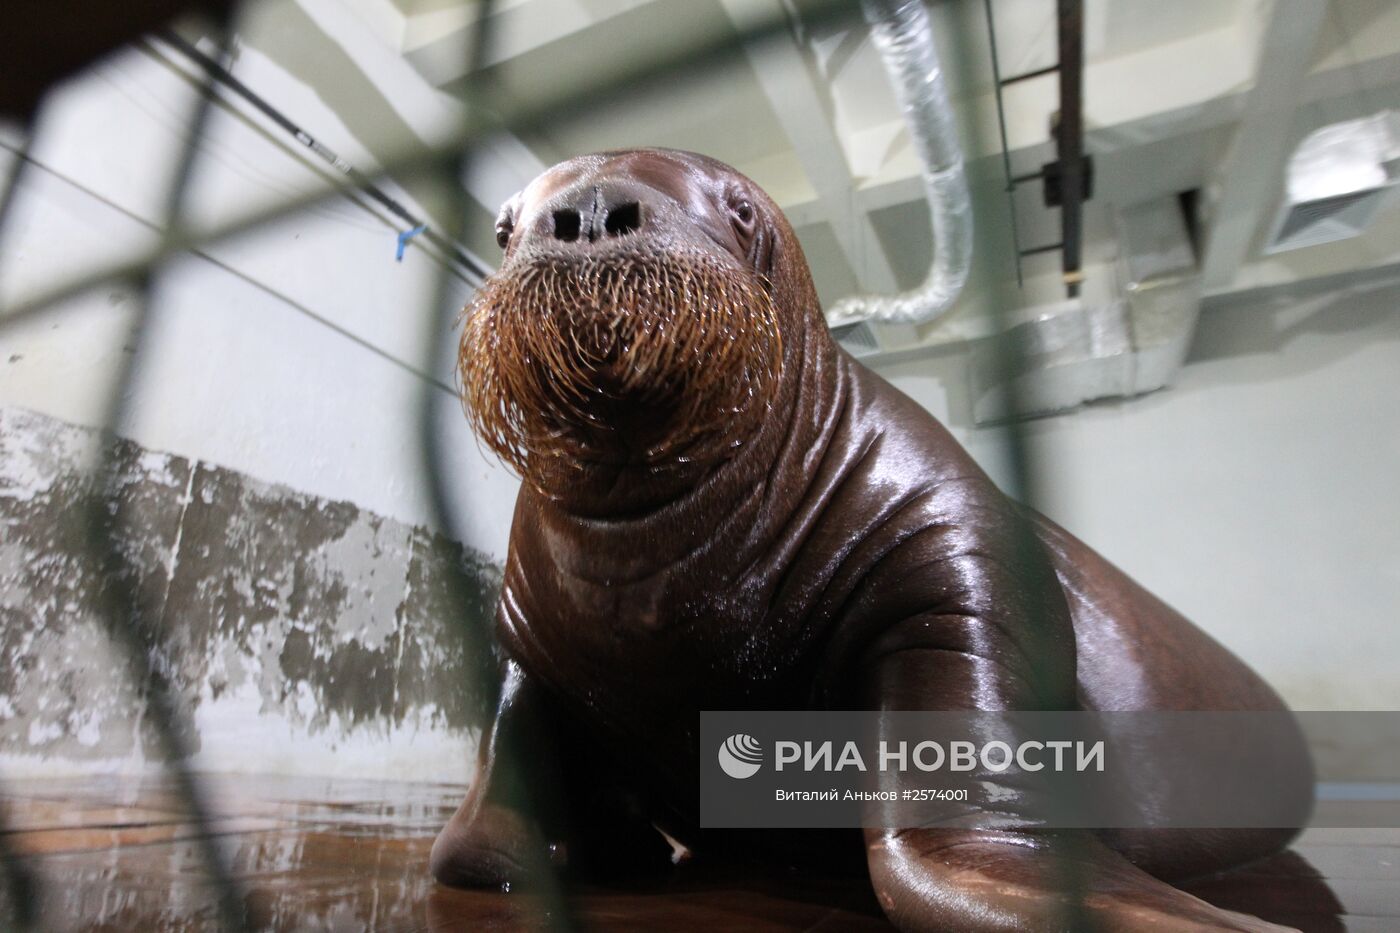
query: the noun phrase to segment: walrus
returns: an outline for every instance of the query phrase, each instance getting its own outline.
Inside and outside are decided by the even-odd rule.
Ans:
[[[481,739],[476,780],[431,849],[430,870],[444,885],[510,885],[543,860],[583,869],[631,871],[670,861],[674,841],[700,858],[738,855],[782,861],[815,856],[864,865],[885,914],[901,930],[1063,929],[1066,864],[1080,881],[1073,908],[1084,925],[1107,929],[1277,930],[1259,919],[1218,909],[1170,884],[1278,852],[1294,830],[1007,831],[944,827],[853,831],[702,831],[698,824],[698,711],[709,709],[1108,710],[1284,710],[1280,697],[1236,657],[1068,532],[1001,492],[933,416],[838,347],[827,328],[803,252],[780,208],[746,176],[702,154],[641,148],[575,157],[546,171],[503,206],[496,228],[503,263],[465,309],[459,371],[465,411],[478,436],[521,476],[495,628],[503,660],[496,717]],[[1301,740],[1283,780],[1309,801],[1313,777]]]

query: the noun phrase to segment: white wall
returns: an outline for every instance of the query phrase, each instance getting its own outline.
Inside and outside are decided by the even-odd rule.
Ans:
[[[1393,283],[1301,299],[1282,297],[1205,311],[1191,359],[1172,388],[1138,400],[1101,403],[1071,414],[1030,422],[1026,429],[1038,468],[1037,503],[1049,514],[1238,653],[1300,709],[1400,709],[1400,407],[1400,285]],[[1002,481],[1007,477],[1002,432],[968,425],[966,358],[951,354],[882,368],[880,373],[943,419],[972,453]]]
[[[412,524],[435,525],[422,480],[414,409],[424,370],[451,386],[455,329],[430,336],[439,359],[423,361],[437,266],[417,248],[395,263],[396,229],[342,197],[208,250],[242,277],[196,256],[168,264],[157,282],[152,320],[123,432],[147,447],[202,459],[315,495],[341,499]],[[194,93],[190,83],[168,65],[135,50],[109,59],[56,95],[39,128],[32,155],[52,172],[31,167],[0,247],[0,297],[19,300],[82,270],[141,254],[158,240],[154,232],[122,212],[156,221]],[[430,138],[453,120],[456,110],[387,47],[375,45],[347,7],[321,1],[254,6],[234,72],[350,162],[371,168],[386,143],[367,128],[399,121],[408,137]],[[127,288],[112,283],[26,322],[0,329],[0,405],[26,407],[86,426],[101,422],[117,363],[133,344],[128,332],[137,297]],[[190,213],[196,224],[217,223],[311,189],[324,175],[320,164],[267,122],[215,109],[190,194]],[[517,482],[478,449],[451,394],[439,390],[439,420],[466,543],[501,558]],[[340,112],[297,76],[300,55],[317,55],[321,73],[339,75],[328,89]],[[302,44],[290,49],[278,38],[294,26]],[[420,215],[436,207],[399,194]],[[354,59],[326,60],[343,46],[354,48]],[[458,283],[454,303],[464,300],[467,286]],[[317,28],[336,36],[319,44]]]

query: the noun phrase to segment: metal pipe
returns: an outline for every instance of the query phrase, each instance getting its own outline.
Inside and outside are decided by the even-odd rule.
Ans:
[[[1028,72],[1018,74],[1008,78],[1000,79],[1000,84],[1004,87],[1008,85],[1025,81],[1053,73],[1059,70],[1060,66],[1057,62],[1057,64],[1051,65]]]
[[[422,235],[445,255],[463,267],[472,278],[470,283],[477,286],[493,271],[468,253],[458,244],[449,240],[427,226],[426,220],[415,215],[347,161],[299,126],[241,81],[225,66],[206,55],[171,29],[163,29],[156,34],[160,39],[177,50],[199,67],[213,80],[240,97],[344,176],[356,187],[412,229],[422,227]]]
[[[218,928],[232,931],[261,929],[267,921],[234,872],[231,859],[216,837],[215,813],[194,767],[188,713],[160,665],[168,649],[167,634],[135,572],[124,541],[134,518],[122,495],[122,451],[117,433],[125,422],[145,350],[146,335],[152,316],[152,296],[161,268],[151,265],[127,280],[140,295],[129,334],[122,339],[132,344],[120,358],[101,426],[108,432],[95,469],[91,496],[70,517],[66,532],[86,543],[92,568],[105,585],[96,592],[99,613],[115,646],[123,653],[129,673],[145,697],[144,722],[152,728],[165,772],[191,824],[190,836],[211,885]],[[188,198],[214,99],[213,77],[207,77],[199,83],[199,94],[183,138],[163,207],[162,242],[169,242],[181,237]],[[222,21],[213,24],[217,45],[225,55],[234,26]]]
[[[1060,109],[1056,137],[1058,157],[1061,168],[1061,220],[1063,251],[1062,265],[1063,279],[1069,297],[1078,297],[1083,276],[1081,269],[1082,237],[1082,207],[1085,194],[1084,147],[1082,95],[1083,67],[1083,0],[1057,0],[1060,66],[1059,75]]]
[[[928,321],[950,310],[967,280],[972,252],[972,211],[957,130],[928,15],[921,0],[861,0],[862,11],[871,29],[872,39],[883,60],[919,158],[932,222],[935,255],[923,283],[908,292],[890,296],[854,296],[836,303],[826,315],[832,327],[867,320],[908,323]]]
[[[1013,251],[1015,255],[1015,268],[1018,288],[1024,288],[1024,278],[1021,260],[1022,252],[1015,200],[1015,195],[1018,178],[1013,178],[1005,116],[1004,100],[992,0],[984,0],[984,5],[998,124],[1001,156],[1002,161]],[[1036,173],[1043,175],[1043,171]]]

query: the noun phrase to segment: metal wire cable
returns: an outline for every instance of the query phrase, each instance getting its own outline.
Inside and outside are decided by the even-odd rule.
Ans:
[[[6,182],[3,192],[0,196],[0,237],[3,235],[18,195],[29,163],[27,156],[30,148],[31,136],[27,132],[18,146],[11,146],[5,143],[5,148],[16,156],[15,165]],[[4,269],[0,267],[0,273]]]
[[[453,227],[444,234],[452,242],[459,241],[467,214],[467,193],[459,180],[466,177],[474,153],[470,144],[492,128],[484,118],[489,104],[494,102],[493,88],[483,72],[493,38],[492,19],[494,0],[482,0],[477,7],[476,27],[467,51],[467,94],[461,137],[466,140],[457,159],[440,163],[436,169],[450,202],[445,213]],[[446,455],[436,423],[436,404],[441,398],[421,383],[416,405],[420,456],[431,509],[440,529],[453,541],[465,540],[449,502],[445,463]],[[564,932],[575,927],[556,872],[542,846],[522,854],[527,878],[524,888],[540,908],[539,926]],[[460,567],[453,566],[448,572],[448,605],[455,608],[451,618],[466,657],[487,657],[493,652],[492,619],[470,613],[467,582]],[[438,276],[419,367],[433,373],[443,360],[441,341],[448,335],[459,309],[452,305],[452,284],[444,269]],[[505,743],[497,745],[493,779],[520,784],[523,774],[522,763]],[[477,696],[490,696],[486,691],[474,691]],[[526,806],[534,805],[527,797]]]
[[[8,911],[0,910],[0,921],[8,919],[19,931],[38,930],[39,906],[42,900],[42,881],[14,844],[14,830],[10,827],[8,809],[0,804],[0,871],[3,875],[6,899],[0,902],[0,908],[8,907]],[[15,156],[14,166],[0,196],[0,247],[4,246],[4,236],[25,177],[29,169],[28,154],[33,134],[26,132],[19,147],[6,146]],[[4,253],[0,250],[0,276],[6,271],[3,264]]]
[[[319,325],[416,378],[426,381],[444,393],[457,398],[457,389],[430,373],[421,370],[384,347],[357,334],[260,280],[202,249],[192,248],[190,254],[255,288]],[[161,231],[159,225],[139,215],[50,165],[0,141],[0,148],[14,153],[30,167],[42,171],[136,223],[150,230]]]
[[[265,118],[228,95],[217,95],[214,104],[224,115],[238,122],[324,180],[332,178],[329,168],[295,140],[276,135]],[[182,115],[171,114],[168,107],[127,84],[131,79],[119,60],[109,66],[117,75],[109,75],[104,68],[95,69],[93,75],[134,106],[166,129],[177,133],[184,124]],[[334,202],[326,201],[307,209],[307,213],[318,218],[370,233],[380,233],[382,228],[397,229],[397,225],[375,208],[369,200],[352,192],[347,197],[348,207],[368,213],[376,224],[362,223],[359,217]],[[228,160],[221,159],[218,147],[211,145],[209,157],[251,184],[256,184],[281,197],[295,197],[300,189],[295,183],[266,171],[265,162],[236,157]],[[150,61],[166,69],[171,75],[192,88],[199,88],[200,72],[172,50],[149,38],[140,41],[135,47]]]
[[[461,151],[502,127],[518,134],[544,129],[556,120],[576,118],[580,111],[605,108],[640,88],[653,87],[683,80],[688,76],[742,60],[744,42],[760,42],[787,33],[790,27],[782,10],[741,28],[737,43],[732,32],[688,38],[679,49],[663,48],[649,58],[630,61],[605,77],[558,83],[546,97],[518,101],[498,97],[495,123],[488,125],[464,125],[432,147],[412,142],[386,154],[375,177],[407,176],[456,162]],[[0,311],[0,327],[39,314],[61,302],[110,280],[132,278],[176,253],[228,239],[327,200],[354,192],[354,186],[330,181],[327,186],[232,220],[219,223],[200,233],[177,232],[144,255],[83,272]],[[843,0],[813,0],[804,10],[804,18],[814,28],[859,21],[859,7]]]
[[[102,422],[106,434],[91,496],[75,518],[87,544],[100,582],[97,591],[99,609],[113,642],[122,650],[129,672],[146,699],[145,718],[155,731],[163,766],[191,822],[193,842],[200,855],[215,894],[216,912],[223,930],[243,930],[256,925],[251,908],[212,829],[213,815],[204,789],[192,771],[192,751],[182,728],[182,712],[153,655],[164,639],[159,623],[122,545],[122,528],[128,524],[121,497],[121,448],[115,432],[121,429],[140,362],[158,267],[148,267],[128,278],[141,296],[135,312],[131,353],[121,355],[106,415]],[[166,240],[179,236],[184,203],[198,155],[198,143],[209,117],[213,91],[211,78],[200,89],[164,206]],[[229,32],[219,23],[220,46]]]
[[[421,235],[480,281],[491,271],[453,240],[446,238],[427,226],[424,219],[414,214],[365,175],[319,140],[312,136],[233,75],[231,71],[199,50],[169,29],[159,32],[161,40],[172,46],[200,67],[209,77],[247,102],[341,174],[355,187],[408,225],[410,229],[424,227]]]

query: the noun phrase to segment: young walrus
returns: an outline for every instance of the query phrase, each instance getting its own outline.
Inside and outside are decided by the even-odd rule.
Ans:
[[[938,828],[740,833],[698,829],[698,712],[705,709],[1122,710],[1282,710],[1280,698],[1238,659],[1062,529],[1003,495],[929,413],[839,349],[828,332],[802,251],[784,215],[758,187],[729,167],[697,154],[651,149],[582,156],[551,168],[505,205],[496,228],[505,259],[467,309],[459,359],[467,414],[482,439],[522,475],[496,628],[506,658],[497,719],[482,740],[477,781],[432,848],[431,871],[447,885],[507,885],[544,857],[586,869],[667,857],[658,827],[702,856],[728,852],[786,860],[796,852],[862,856],[881,906],[901,930],[1050,929],[1066,922],[1065,877],[1079,879],[1074,915],[1100,929],[1278,929],[1255,918],[1218,909],[1171,886],[1170,880],[1227,868],[1282,849],[1290,830],[1047,832]],[[1298,766],[1273,780],[1296,782],[1301,818],[1312,783],[1302,745],[1290,751]],[[497,765],[507,754],[521,764],[507,780]]]

